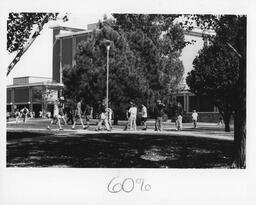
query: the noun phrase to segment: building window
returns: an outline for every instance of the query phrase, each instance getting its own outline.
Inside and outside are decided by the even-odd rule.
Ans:
[[[29,89],[28,87],[26,88],[15,88],[14,91],[14,99],[15,103],[24,102],[29,102]]]
[[[193,112],[193,110],[195,110],[199,111],[199,107],[198,103],[197,98],[196,96],[189,96],[189,112]]]
[[[71,66],[72,64],[72,38],[68,38],[66,39],[62,39],[62,66],[69,66],[67,65]]]
[[[11,105],[7,105],[7,112],[11,112]]]
[[[7,89],[7,103],[11,103],[11,89]]]
[[[193,110],[197,110],[199,112],[214,112],[214,108],[213,99],[212,101],[211,97],[207,96],[189,96],[189,112],[193,112]]]
[[[40,102],[41,104],[42,100],[43,87],[39,86],[37,87],[33,87],[32,90],[32,102]]]
[[[184,109],[184,96],[177,96],[176,98],[176,102],[181,104],[183,109]]]

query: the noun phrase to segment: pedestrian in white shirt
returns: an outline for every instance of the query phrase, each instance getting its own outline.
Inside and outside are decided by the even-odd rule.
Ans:
[[[132,101],[131,106],[128,112],[129,112],[130,118],[130,130],[134,129],[132,130],[136,131],[136,121],[137,113],[137,109]]]
[[[181,114],[179,115],[178,116],[176,122],[176,130],[180,130],[181,131],[183,126],[182,125],[182,120],[183,118]]]
[[[195,109],[194,111],[193,109],[192,118],[192,119],[194,127],[195,129],[197,126],[198,114]]]
[[[48,130],[51,130],[51,125],[56,122],[57,122],[58,126],[59,126],[59,130],[63,130],[63,129],[60,122],[59,108],[58,107],[59,102],[57,99],[54,103],[53,119],[51,120],[49,125],[47,127]]]

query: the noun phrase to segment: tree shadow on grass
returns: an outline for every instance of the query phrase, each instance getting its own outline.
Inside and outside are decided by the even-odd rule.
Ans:
[[[87,135],[83,134],[61,133],[55,134],[51,133],[7,132],[7,167],[69,167],[92,168],[204,168],[223,167],[228,168],[232,160],[232,153],[233,145],[231,141],[220,140],[181,136],[170,136],[148,135],[101,133]]]

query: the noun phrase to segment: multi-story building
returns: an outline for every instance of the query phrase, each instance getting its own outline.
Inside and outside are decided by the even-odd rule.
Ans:
[[[34,77],[30,76],[25,77],[13,78],[13,84],[7,86],[7,111],[13,113],[14,113],[15,109],[21,109],[26,106],[31,112],[35,112],[36,118],[41,110],[44,114],[48,111],[53,112],[53,103],[58,97],[63,85],[60,83],[53,82],[51,78]]]

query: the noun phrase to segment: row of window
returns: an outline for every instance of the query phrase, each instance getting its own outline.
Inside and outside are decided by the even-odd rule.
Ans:
[[[214,107],[213,100],[208,96],[188,96],[188,110],[189,112],[193,112],[193,110],[197,110],[199,112],[214,112]],[[184,100],[185,96],[177,96],[176,99],[176,101],[180,103],[184,109],[185,111],[186,109],[184,105]]]
[[[23,88],[13,88],[14,96],[14,101],[15,103],[24,102],[28,102],[29,100],[29,88],[27,87]],[[42,100],[42,88],[40,87],[33,87],[32,90],[32,101],[35,102],[41,102]],[[7,89],[7,103],[11,103],[12,102],[11,93],[12,92],[11,89]]]

